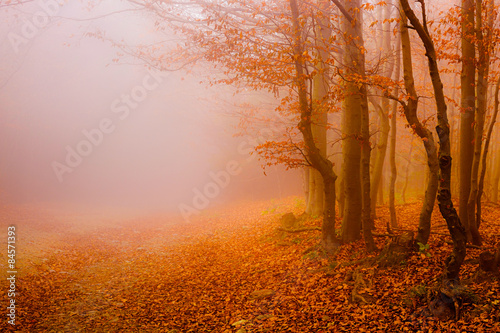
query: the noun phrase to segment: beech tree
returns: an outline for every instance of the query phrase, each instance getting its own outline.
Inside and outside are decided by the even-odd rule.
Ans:
[[[488,90],[495,80],[495,74],[490,72],[495,70],[496,54],[496,45],[498,41],[498,30],[494,25],[497,9],[493,0],[469,1],[464,0],[459,10],[453,9],[446,13],[441,21],[439,30],[445,37],[441,37],[440,46],[441,57],[450,65],[448,73],[458,72],[453,68],[457,66],[461,77],[460,118],[460,146],[459,181],[460,185],[459,198],[459,205],[460,217],[466,230],[468,240],[477,245],[481,244],[479,229],[482,190],[479,190],[481,175],[489,166],[481,160],[485,160],[489,150],[484,146],[486,133],[486,120],[488,116]],[[461,46],[460,52],[452,46],[458,41]]]
[[[313,136],[323,158],[327,156],[327,137],[328,115],[329,107],[328,103],[331,80],[330,75],[328,59],[330,56],[328,44],[332,33],[329,11],[331,9],[327,0],[319,1],[320,13],[316,19],[317,23],[314,33],[315,37],[316,48],[314,56],[317,60],[316,70],[319,74],[313,77],[312,88],[312,106],[314,109],[312,117],[312,126]],[[308,168],[308,181],[306,185],[308,188],[308,196],[306,209],[306,213],[316,216],[321,216],[324,211],[325,207],[324,185],[322,175],[314,168]]]
[[[320,150],[315,144],[312,128],[312,109],[309,104],[304,76],[306,69],[302,37],[302,31],[299,19],[299,9],[296,0],[290,0],[290,5],[292,16],[294,44],[293,47],[293,56],[296,76],[295,81],[298,93],[300,116],[299,129],[302,133],[306,149],[307,157],[311,164],[321,175],[323,179],[325,199],[325,205],[322,228],[323,244],[327,250],[331,250],[338,246],[335,231],[335,182],[337,177],[334,172],[332,162],[322,155]]]
[[[381,184],[382,176],[389,138],[390,126],[389,121],[390,103],[390,99],[386,97],[381,97],[379,102],[371,100],[377,110],[379,117],[380,123],[378,140],[374,148],[375,156],[373,164],[371,195],[371,214],[372,218],[376,218],[376,211],[377,195],[382,188]],[[380,36],[381,42],[381,53],[380,57],[385,60],[382,66],[382,71],[381,75],[390,79],[395,68],[395,62],[390,60],[392,56],[392,45],[391,38],[392,34],[391,27],[391,23],[392,1],[387,1],[385,5],[381,7],[380,11],[382,14],[379,20],[382,32]]]
[[[281,96],[278,111],[296,115],[296,136],[264,144],[259,147],[264,157],[292,167],[309,167],[307,180],[308,194],[306,212],[314,215],[323,214],[325,221],[330,220],[330,238],[334,240],[334,210],[329,212],[335,205],[334,200],[327,204],[327,192],[334,193],[334,188],[326,189],[325,177],[332,184],[336,174],[326,170],[328,165],[327,139],[328,114],[339,100],[342,104],[342,174],[345,203],[343,208],[341,237],[344,243],[359,239],[362,229],[368,246],[374,242],[370,238],[373,212],[384,163],[388,131],[389,97],[402,104],[403,112],[413,132],[421,138],[426,155],[429,170],[416,241],[426,244],[430,234],[430,220],[439,184],[438,145],[432,133],[426,126],[427,119],[421,120],[417,113],[420,98],[415,87],[410,39],[406,24],[401,24],[401,46],[406,98],[402,100],[394,88],[398,79],[391,80],[394,62],[385,62],[378,76],[387,78],[373,85],[381,90],[381,103],[374,102],[385,125],[379,144],[380,150],[375,160],[371,181],[369,164],[371,153],[367,88],[375,79],[366,74],[365,59],[367,52],[363,38],[363,14],[369,4],[363,5],[361,1],[319,1],[315,3],[273,1],[264,5],[253,2],[218,2],[198,0],[181,5],[173,2],[149,3],[143,7],[158,15],[160,23],[176,30],[188,38],[184,45],[179,45],[175,52],[182,59],[209,61],[223,73],[209,80],[213,84],[228,84],[247,89],[263,89]],[[161,68],[169,59],[163,49],[158,47],[141,52],[150,55],[148,62]],[[384,7],[384,46],[386,53],[390,48],[390,3]],[[391,206],[394,206],[395,166],[395,144],[391,143],[392,177]],[[332,4],[339,9],[340,26],[339,31],[333,22],[337,17],[331,13]],[[391,208],[392,222],[395,227],[395,210]],[[334,82],[335,77],[341,89]],[[191,7],[187,11],[183,6]]]
[[[397,119],[398,106],[397,101],[393,101],[390,124],[390,143],[389,150],[390,154],[389,158],[391,173],[389,192],[390,224],[392,228],[398,227],[395,205],[395,185],[397,176],[396,157],[396,149],[397,127],[396,119]],[[399,81],[400,72],[401,68],[401,61],[400,50],[401,40],[400,38],[396,48],[396,61],[394,75],[394,79],[396,82]],[[394,94],[398,95],[398,90],[396,87]]]
[[[401,13],[400,29],[402,56],[405,89],[408,97],[406,102],[400,101],[403,107],[404,113],[409,125],[416,134],[421,138],[427,157],[427,161],[429,172],[425,193],[424,202],[423,201],[419,221],[419,225],[416,240],[422,244],[426,244],[430,235],[431,219],[433,209],[438,188],[438,175],[439,169],[438,164],[437,147],[432,132],[424,126],[417,116],[418,103],[419,99],[415,87],[413,72],[413,67],[410,38],[408,31],[406,16],[406,10]]]
[[[445,268],[444,281],[445,286],[452,286],[458,284],[460,269],[466,255],[466,233],[451,200],[451,169],[452,159],[450,153],[450,149],[449,126],[447,114],[447,106],[443,89],[443,85],[441,80],[434,43],[427,27],[426,10],[424,0],[420,0],[422,8],[422,21],[419,20],[410,6],[407,0],[400,0],[401,7],[412,26],[416,31],[425,48],[429,72],[432,83],[437,112],[438,123],[436,130],[439,140],[439,150],[438,154],[439,162],[439,176],[438,203],[440,211],[447,224],[451,236],[453,241],[453,252],[447,260]]]
[[[475,20],[475,5],[474,0],[462,0],[461,5],[462,11],[461,36],[462,63],[461,84],[461,107],[460,130],[460,185],[459,208],[460,218],[470,239],[469,219],[469,215],[467,211],[470,192],[472,166],[474,146],[473,147],[474,131],[473,127],[475,116],[475,66],[474,62],[475,58],[474,30]]]
[[[485,121],[487,108],[488,80],[490,68],[491,55],[495,53],[495,48],[493,23],[496,16],[496,12],[493,0],[476,0],[476,16],[475,33],[477,48],[477,77],[475,85],[476,91],[476,100],[474,128],[474,152],[472,162],[470,191],[467,205],[468,223],[468,230],[473,244],[478,245],[482,243],[479,231],[481,204],[481,197],[479,188],[479,184],[481,176],[480,167],[486,171],[486,163],[480,163],[483,155],[485,161],[488,151],[488,147],[483,147],[483,141]],[[486,10],[482,10],[484,6]]]
[[[140,49],[137,53],[151,65],[164,69],[176,59],[182,61],[207,62],[221,73],[208,78],[210,84],[228,84],[243,89],[264,90],[279,96],[280,104],[276,111],[296,122],[294,127],[300,134],[300,139],[292,134],[293,128],[288,128],[283,139],[267,142],[258,147],[265,158],[272,160],[265,163],[283,163],[290,167],[310,166],[314,169],[315,188],[308,189],[314,195],[315,211],[323,213],[323,243],[328,250],[338,246],[335,230],[335,185],[336,175],[333,170],[333,165],[326,155],[326,110],[331,111],[333,102],[330,80],[328,76],[328,57],[338,47],[330,43],[329,32],[331,26],[324,0],[318,7],[292,1],[276,1],[263,3],[238,1],[234,2],[197,0],[188,3],[164,2],[133,2],[157,16],[159,29],[173,29],[184,37],[184,43],[169,53],[157,45]],[[317,190],[323,187],[323,195],[318,195]]]

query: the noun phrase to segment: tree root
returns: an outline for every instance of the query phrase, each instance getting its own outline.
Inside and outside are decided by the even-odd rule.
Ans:
[[[351,294],[351,301],[354,303],[370,304],[371,302],[369,295],[361,295],[368,289],[372,288],[373,284],[373,279],[374,271],[372,268],[367,274],[366,281],[364,277],[363,279],[363,274],[358,267],[353,271],[349,272],[347,276],[345,277],[344,282],[347,283],[353,280],[353,288]]]

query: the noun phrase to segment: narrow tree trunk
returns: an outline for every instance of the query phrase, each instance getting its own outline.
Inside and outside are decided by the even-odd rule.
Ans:
[[[390,143],[389,150],[390,154],[389,157],[391,173],[389,193],[390,224],[393,229],[398,227],[397,217],[395,207],[395,185],[397,177],[397,170],[395,157],[396,155],[397,118],[397,102],[393,101],[391,117],[390,132]],[[398,39],[396,50],[396,61],[394,77],[395,82],[398,82],[400,78],[400,70],[401,62],[400,47],[401,39]],[[399,90],[397,88],[394,94],[397,96],[399,94]]]
[[[409,96],[407,104],[403,104],[404,108],[406,119],[417,135],[422,138],[423,143],[427,157],[429,175],[426,188],[424,200],[420,214],[418,231],[416,239],[418,243],[426,244],[430,235],[431,221],[432,213],[438,188],[438,174],[439,168],[438,163],[436,143],[432,134],[420,121],[417,116],[418,97],[415,89],[412,66],[411,47],[407,25],[407,19],[403,15],[400,26],[401,34],[401,42],[403,58],[403,66],[405,86],[407,92]]]
[[[407,161],[408,161],[405,171],[405,180],[401,194],[402,196],[403,203],[407,204],[406,203],[406,191],[408,187],[409,179],[409,172],[411,165],[411,161],[413,148],[414,136],[412,136],[412,138],[410,142],[410,147],[408,153],[408,157]]]
[[[377,195],[382,189],[381,183],[388,142],[389,132],[390,131],[389,118],[390,101],[387,97],[382,97],[379,105],[374,98],[369,100],[377,110],[380,120],[380,132],[376,146],[376,156],[373,171],[371,189],[371,198],[372,202],[371,213],[372,219],[376,218]],[[383,29],[381,47],[383,56],[387,58],[390,54],[391,50],[391,38],[390,19],[392,7],[392,1],[388,0],[383,9],[383,13],[380,17],[380,21]],[[386,61],[383,66],[382,75],[386,77],[391,77],[394,67],[394,61]],[[384,203],[379,201],[382,205]]]
[[[474,64],[475,54],[475,47],[473,41],[475,39],[474,32],[474,11],[474,0],[462,0],[461,6],[462,16],[461,30],[462,30],[461,46],[462,52],[461,92],[461,108],[460,131],[460,184],[459,209],[460,219],[465,229],[470,240],[470,232],[468,218],[468,202],[470,193],[471,179],[471,174],[474,148],[473,144],[474,134],[473,128],[475,107],[475,68]]]
[[[450,155],[450,148],[449,125],[447,114],[447,105],[446,105],[442,82],[440,76],[434,44],[431,38],[427,27],[425,5],[424,0],[420,1],[422,7],[423,25],[418,19],[409,5],[407,0],[400,0],[401,6],[423,43],[426,50],[426,56],[428,60],[428,66],[434,92],[434,96],[436,104],[438,123],[436,130],[439,140],[439,150],[438,154],[440,171],[439,176],[440,181],[439,186],[438,203],[440,211],[447,224],[451,236],[453,241],[453,252],[446,261],[445,276],[445,282],[453,284],[459,281],[459,277],[460,269],[466,255],[466,233],[451,200],[451,171],[452,159]]]
[[[309,180],[310,170],[309,172],[310,167],[307,167],[307,166],[303,168],[304,182],[304,188],[305,204],[306,208],[305,210],[306,214],[309,214],[308,210],[309,204],[309,197],[310,189]]]
[[[345,204],[345,182],[344,178],[341,178],[339,186],[339,194],[338,198],[339,206],[339,217],[342,218],[343,218],[344,214]]]
[[[484,150],[482,155],[481,166],[482,164],[481,171],[478,187],[478,190],[476,202],[477,207],[476,218],[476,223],[478,230],[480,225],[481,219],[481,198],[483,193],[484,185],[484,181],[486,173],[486,166],[490,143],[495,122],[498,114],[499,104],[499,99],[500,77],[497,81],[494,94],[495,98],[494,105],[494,110],[491,118],[486,137],[485,141]]]
[[[378,192],[377,205],[382,206],[385,204],[384,199],[384,190],[385,176],[383,171],[382,173]]]
[[[361,125],[361,140],[362,146],[361,169],[362,191],[363,208],[362,215],[362,221],[363,235],[366,247],[369,252],[376,250],[372,233],[373,225],[373,221],[371,218],[371,212],[372,200],[377,201],[375,197],[371,196],[370,189],[370,158],[371,152],[369,126],[369,112],[367,94],[366,84],[362,84],[360,89],[361,97],[361,110],[362,114]],[[360,13],[355,26],[357,32],[357,36],[360,49],[364,48],[362,36],[362,17]],[[357,72],[363,76],[365,75],[365,59],[363,53],[358,50],[360,60],[357,67]]]
[[[307,183],[307,203],[305,212],[309,215],[312,215],[312,213],[315,201],[314,198],[316,191],[316,180],[314,172],[318,172],[313,168],[309,166],[306,170],[308,182]]]
[[[376,249],[372,233],[373,223],[371,217],[371,202],[372,198],[370,196],[370,153],[371,151],[369,137],[369,119],[368,102],[366,96],[366,85],[362,90],[362,127],[361,131],[362,137],[362,151],[361,168],[362,190],[363,209],[362,216],[362,221],[363,235],[367,250],[370,252]]]
[[[492,182],[491,186],[492,188],[492,199],[491,199],[493,203],[498,203],[498,189],[500,181],[500,149],[497,149],[495,159],[495,166],[493,170]]]
[[[375,160],[373,168],[372,178],[371,197],[372,204],[371,207],[371,215],[373,219],[376,218],[376,212],[377,196],[380,186],[381,182],[384,163],[387,149],[389,132],[390,130],[389,121],[387,111],[387,109],[384,109],[374,98],[370,98],[370,101],[377,111],[379,116],[380,122],[380,133],[378,137],[378,141],[375,146],[376,150]],[[386,102],[387,100],[385,97],[384,99]],[[385,103],[382,105],[386,106]]]
[[[321,216],[324,208],[324,187],[323,180],[321,174],[317,170],[313,168],[309,168],[309,183],[308,200],[308,204],[306,207],[306,214],[313,216]],[[313,133],[314,136],[314,130]]]
[[[459,143],[458,126],[458,121],[456,120],[455,109],[455,104],[451,103],[449,108],[450,116],[450,132],[451,152],[457,161],[459,161],[459,148],[458,141]],[[452,170],[452,180],[454,184],[459,184],[459,163],[454,163]],[[453,86],[451,100],[455,101],[457,89],[455,89],[457,82],[457,77],[456,74],[453,78]],[[459,186],[452,186],[452,197],[459,197]]]
[[[468,204],[467,208],[469,228],[473,245],[482,245],[481,237],[479,233],[480,213],[479,178],[480,178],[479,171],[482,149],[482,144],[487,103],[489,64],[490,60],[488,43],[491,35],[490,32],[493,27],[493,15],[488,15],[489,17],[486,28],[486,33],[483,37],[482,0],[476,0],[476,38],[478,46],[478,52],[479,60],[477,66],[477,79],[476,92],[477,104],[475,117],[474,138],[474,152],[471,176],[471,186]],[[479,214],[479,219],[476,219],[476,205],[477,203]],[[481,165],[486,173],[486,162]],[[493,11],[493,5],[488,10]]]
[[[307,157],[312,166],[319,171],[323,179],[325,191],[325,207],[323,216],[322,233],[322,241],[325,248],[329,252],[338,247],[338,242],[335,231],[335,181],[337,177],[333,170],[333,164],[326,157],[322,156],[320,150],[315,143],[312,130],[312,109],[308,103],[306,83],[304,77],[305,62],[303,56],[301,30],[299,20],[299,12],[296,0],[290,0],[290,6],[292,15],[294,34],[294,47],[293,49],[295,62],[296,76],[295,81],[297,88],[301,118],[298,127],[302,134],[304,140]]]
[[[316,63],[315,69],[317,73],[313,78],[312,87],[312,129],[315,142],[323,157],[327,157],[327,123],[329,80],[329,69],[326,61],[329,55],[326,50],[332,30],[329,26],[329,19],[327,15],[317,18],[316,32],[315,39],[317,52],[315,53]],[[320,173],[316,169],[311,169],[311,174],[314,184],[314,190],[310,195],[310,202],[309,213],[314,216],[320,216],[323,214],[325,198],[324,183]],[[326,11],[330,3],[324,0],[319,2],[320,8]]]
[[[487,84],[486,80],[487,72],[487,63],[486,61],[487,55],[484,54],[484,50],[482,26],[482,0],[476,0],[476,18],[476,42],[478,46],[478,54],[479,60],[477,65],[476,102],[474,129],[474,147],[471,172],[471,180],[470,191],[467,205],[468,225],[468,231],[470,234],[473,245],[481,245],[481,240],[475,220],[475,212],[478,187],[479,166],[482,148],[482,142],[484,127],[486,107],[486,102]]]

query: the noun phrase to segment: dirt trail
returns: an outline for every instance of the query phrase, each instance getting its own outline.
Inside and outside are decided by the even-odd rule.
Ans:
[[[208,211],[187,223],[160,216],[126,218],[104,214],[91,214],[78,211],[63,212],[32,207],[4,207],[0,219],[0,229],[12,224],[17,226],[19,270],[17,289],[17,332],[164,332],[173,333],[196,332],[276,332],[429,331],[461,331],[500,332],[499,280],[477,280],[477,258],[480,250],[470,250],[462,275],[464,282],[471,292],[480,296],[476,304],[465,304],[464,318],[457,322],[445,322],[415,317],[411,314],[425,302],[425,291],[432,287],[450,249],[446,242],[449,237],[443,231],[443,223],[436,213],[430,244],[431,257],[416,254],[392,267],[382,269],[365,266],[362,259],[369,257],[362,241],[342,246],[334,259],[323,257],[316,248],[321,234],[316,231],[287,234],[277,231],[279,215],[292,211],[297,214],[303,210],[303,203],[294,198],[279,201],[250,202]],[[500,208],[486,206],[484,210],[484,243],[491,247],[498,241]],[[404,229],[415,229],[418,223],[419,203],[396,207]],[[365,278],[368,286],[358,291],[371,304],[358,304],[351,299],[356,284],[347,278],[354,273]],[[383,208],[378,213],[377,228],[383,231],[388,218],[388,209]],[[6,272],[6,258],[3,252],[0,262],[2,274]],[[383,248],[385,238],[376,238],[378,247]],[[319,220],[309,220],[307,226],[318,225]],[[8,327],[7,322],[1,321],[0,332]]]
[[[250,227],[250,220],[237,213],[241,208],[251,206],[257,211],[270,210],[269,203],[250,203],[246,202],[234,206],[229,209],[214,210],[196,217],[189,223],[166,216],[154,216],[127,218],[94,213],[51,210],[33,206],[14,206],[4,207],[0,220],[0,228],[7,230],[7,226],[15,225],[17,234],[18,300],[28,302],[31,306],[22,309],[18,316],[22,322],[32,324],[36,331],[61,332],[88,332],[89,328],[99,331],[118,331],[137,326],[126,307],[127,300],[122,295],[130,291],[131,287],[145,278],[142,272],[145,263],[165,262],[178,251],[179,245],[194,243],[202,239],[222,240],[241,232],[246,232],[257,227],[254,216]],[[0,268],[4,275],[7,270],[7,259],[2,252],[0,259]],[[6,239],[1,241],[1,246],[6,247]],[[27,288],[23,281],[30,283]],[[155,331],[154,326],[147,331]]]

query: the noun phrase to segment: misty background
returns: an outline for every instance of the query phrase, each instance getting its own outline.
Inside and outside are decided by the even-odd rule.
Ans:
[[[255,155],[242,154],[237,148],[252,138],[234,136],[239,119],[232,107],[238,100],[231,87],[210,87],[199,83],[204,80],[203,68],[196,68],[192,75],[181,72],[166,72],[154,75],[138,60],[122,55],[110,43],[88,35],[98,30],[104,31],[107,39],[126,42],[131,45],[152,42],[161,37],[154,30],[153,21],[143,13],[132,11],[126,2],[114,1],[101,2],[97,5],[78,1],[41,1],[18,6],[0,5],[0,38],[2,45],[0,53],[0,200],[5,203],[73,204],[89,207],[109,207],[141,211],[177,211],[180,203],[191,205],[196,188],[203,192],[204,185],[212,181],[209,174],[224,170],[229,161],[236,160],[242,167],[242,173],[231,177],[229,185],[210,201],[210,205],[244,199],[266,199],[302,193],[300,171],[286,171],[281,167],[268,168],[265,175]],[[78,165],[57,175],[53,164],[66,165],[68,151],[76,151],[83,140],[89,141],[85,134],[98,129],[104,118],[114,130],[102,136]],[[139,102],[126,105],[127,95],[144,91],[148,94]],[[128,114],[116,112],[118,107],[128,107]],[[144,89],[144,81],[150,87],[157,86],[150,90]]]

